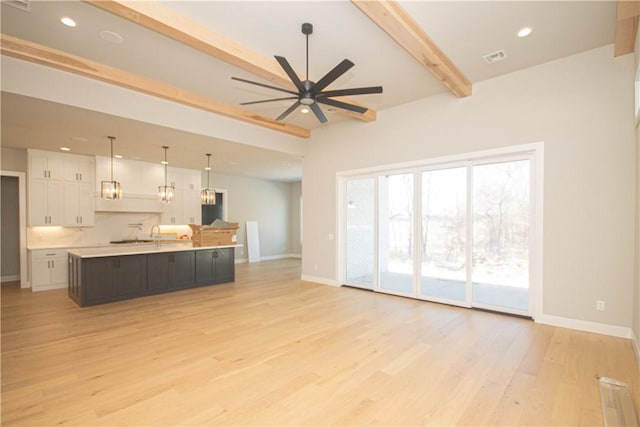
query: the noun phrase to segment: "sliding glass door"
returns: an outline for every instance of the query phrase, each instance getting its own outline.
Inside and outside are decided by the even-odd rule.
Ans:
[[[475,307],[526,315],[532,312],[530,295],[532,200],[531,155],[527,153],[509,158],[470,160],[461,163],[420,168],[391,173],[381,173],[373,177],[351,178],[345,179],[343,212],[346,226],[344,283],[382,292],[468,307]]]
[[[409,294],[413,293],[414,259],[413,243],[414,239],[414,173],[409,173],[380,176],[378,180],[379,196],[379,232],[378,236],[379,248],[379,289],[388,292],[402,294]]]
[[[529,311],[529,228],[531,212],[530,199],[530,160],[520,160],[479,165],[473,166],[473,240],[472,299],[473,305],[493,308],[525,311]]]
[[[467,167],[426,171],[422,173],[421,192],[422,205],[421,236],[421,266],[420,297],[446,302],[466,303],[467,258]]]
[[[346,184],[346,283],[349,285],[369,289],[373,288],[376,273],[375,264],[375,241],[376,237],[375,228],[375,178],[361,178],[359,179],[350,179]]]

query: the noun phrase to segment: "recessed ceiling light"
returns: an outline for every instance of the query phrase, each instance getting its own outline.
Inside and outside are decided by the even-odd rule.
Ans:
[[[77,25],[77,23],[71,18],[66,16],[61,18],[60,17],[60,22],[65,25],[69,27],[76,27]]]
[[[528,27],[525,27],[518,31],[517,36],[521,38],[530,35],[532,31],[532,29]]]
[[[113,31],[107,30],[102,30],[99,34],[100,38],[108,42],[115,44],[122,44],[124,39],[121,35]]]
[[[70,151],[72,150],[68,147],[63,147],[65,146],[59,148],[61,149],[59,150],[64,151]]]
[[[115,158],[122,159],[123,157],[123,156],[119,154],[115,154],[114,157]]]
[[[309,109],[307,108],[303,108],[300,110],[302,111],[300,112],[305,114],[309,112]]]

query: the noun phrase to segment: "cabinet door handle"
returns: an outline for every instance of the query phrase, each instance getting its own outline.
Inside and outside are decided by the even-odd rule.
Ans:
[[[83,217],[82,216],[78,217],[80,218],[80,224],[84,223],[83,222]]]
[[[53,260],[52,259],[51,264],[52,268],[55,268],[55,261]]]

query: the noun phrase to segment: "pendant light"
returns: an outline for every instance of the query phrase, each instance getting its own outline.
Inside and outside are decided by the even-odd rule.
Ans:
[[[121,188],[120,183],[113,179],[113,144],[116,137],[110,136],[106,138],[110,139],[111,153],[110,159],[111,165],[111,170],[110,181],[101,181],[101,198],[111,200],[122,199],[122,192]]]
[[[174,186],[167,186],[167,167],[168,163],[167,158],[167,154],[168,146],[163,146],[164,152],[164,161],[160,163],[164,164],[164,186],[159,186],[158,191],[159,197],[162,202],[168,203],[172,201],[174,196],[175,188]]]
[[[210,187],[210,160],[211,154],[207,153],[207,168],[206,166],[207,174],[207,183],[206,188],[201,189],[201,201],[203,205],[216,205],[216,194],[214,189]]]

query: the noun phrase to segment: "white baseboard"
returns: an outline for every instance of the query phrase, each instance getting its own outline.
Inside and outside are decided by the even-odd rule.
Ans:
[[[0,282],[9,282],[21,280],[19,275],[11,275],[9,276],[1,276],[0,278]]]
[[[535,321],[538,323],[561,327],[578,330],[595,333],[629,339],[632,337],[632,332],[631,328],[588,321],[574,319],[551,315],[543,315],[536,317]]]
[[[278,260],[276,259],[294,258],[300,259],[302,258],[300,254],[281,254],[279,255],[265,256],[261,257],[259,262],[261,261]],[[248,262],[248,258],[236,258],[235,261],[236,264]]]
[[[265,261],[281,259],[289,258],[290,256],[287,254],[279,254],[277,255],[265,256],[261,256],[260,261]]]
[[[640,368],[640,344],[638,340],[638,338],[635,334],[633,330],[632,331],[632,345],[634,349],[635,354],[637,363],[639,368]]]
[[[328,279],[326,278],[308,275],[303,274],[302,276],[301,274],[301,280],[326,285],[338,287],[341,286],[334,280]]]

